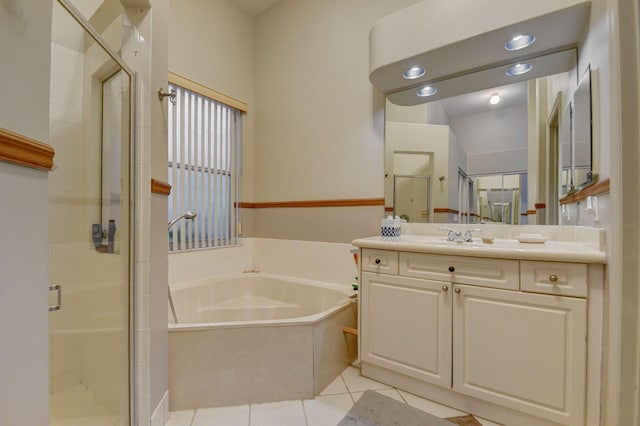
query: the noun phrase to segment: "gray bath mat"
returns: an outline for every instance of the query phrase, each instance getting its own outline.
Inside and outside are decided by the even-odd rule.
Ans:
[[[337,426],[452,426],[452,423],[385,396],[373,391],[366,391],[363,395],[340,422]]]

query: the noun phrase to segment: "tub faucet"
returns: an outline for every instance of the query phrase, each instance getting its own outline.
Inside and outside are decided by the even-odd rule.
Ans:
[[[176,223],[183,218],[189,220],[193,220],[197,215],[197,213],[193,211],[188,211],[183,214],[172,219],[168,224],[168,230]]]

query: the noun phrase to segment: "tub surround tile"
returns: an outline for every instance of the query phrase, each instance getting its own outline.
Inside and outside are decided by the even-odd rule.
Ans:
[[[298,400],[294,401],[289,401],[270,403],[251,405],[251,425],[270,426],[298,426],[306,424],[305,412],[301,401]]]
[[[171,409],[175,410],[234,405],[259,402],[309,398],[313,396],[313,342],[311,326],[287,327],[285,334],[280,327],[263,327],[248,329],[220,329],[216,330],[169,332],[169,384]]]
[[[357,336],[347,335],[342,331],[344,326],[357,328],[357,304],[353,303],[329,318],[314,325],[314,394],[317,395],[344,371],[345,367],[353,362],[357,357]]]

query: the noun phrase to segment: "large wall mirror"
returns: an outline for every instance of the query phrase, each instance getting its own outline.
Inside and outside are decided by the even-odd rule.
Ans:
[[[525,224],[537,223],[558,224],[558,199],[591,177],[591,136],[590,90],[584,88],[589,85],[584,77],[574,95],[568,95],[576,86],[576,55],[561,72],[536,74],[532,79],[520,78],[515,83],[492,86],[490,77],[483,85],[482,80],[491,73],[487,70],[441,82],[441,87],[448,87],[455,96],[441,96],[435,100],[415,105],[401,106],[393,102],[394,94],[387,96],[385,136],[385,210],[413,222],[490,223]],[[463,84],[455,84],[459,78],[473,81],[483,89],[465,93]],[[551,208],[547,218],[532,218],[536,209],[547,203]],[[420,197],[416,197],[415,185],[407,185],[411,176],[429,178],[421,180]],[[537,59],[538,68],[544,67],[544,56]],[[555,191],[547,190],[551,184]]]

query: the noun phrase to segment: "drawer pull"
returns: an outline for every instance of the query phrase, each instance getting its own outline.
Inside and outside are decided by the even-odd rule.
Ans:
[[[444,292],[448,292],[448,286],[444,285],[446,286],[442,286],[442,291]]]
[[[376,265],[379,265],[381,263],[381,259],[375,259],[375,261],[374,261]]]
[[[460,294],[461,293],[461,289],[459,288],[455,288],[454,291],[456,294]]]
[[[455,270],[456,269],[452,266],[451,266],[448,268],[449,272],[454,272]]]
[[[554,283],[558,281],[558,276],[554,274],[550,275],[549,278],[550,282]]]

